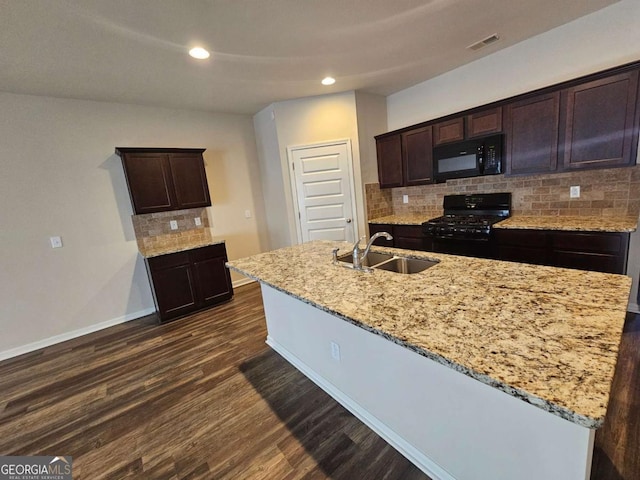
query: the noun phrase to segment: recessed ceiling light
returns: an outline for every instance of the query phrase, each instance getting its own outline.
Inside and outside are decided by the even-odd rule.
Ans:
[[[336,81],[335,78],[331,77],[326,77],[320,82],[324,85],[327,86],[335,84]]]
[[[205,49],[201,47],[195,47],[189,50],[189,55],[197,59],[206,59],[210,57],[210,53]]]

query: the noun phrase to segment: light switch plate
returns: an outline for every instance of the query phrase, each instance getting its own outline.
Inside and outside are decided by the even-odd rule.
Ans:
[[[195,220],[195,225],[197,226],[201,226],[202,222],[201,223],[201,218],[199,217],[195,217],[194,222]]]
[[[51,247],[54,248],[60,248],[64,245],[62,245],[62,241],[60,236],[51,236],[50,239]]]
[[[178,228],[177,221],[173,220],[170,221],[170,226],[171,230],[177,230]]]
[[[570,189],[570,198],[580,198],[580,186],[571,186]]]

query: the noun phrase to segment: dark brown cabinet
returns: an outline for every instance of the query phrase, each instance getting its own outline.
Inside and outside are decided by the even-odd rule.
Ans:
[[[229,272],[225,265],[227,258],[225,244],[218,244],[145,259],[151,283],[158,316],[161,322],[177,318],[230,299],[234,295]]]
[[[131,148],[117,147],[116,152],[122,159],[126,178],[133,207],[135,214],[141,214],[209,206],[211,203],[202,154],[205,149],[170,149],[148,148]]]
[[[403,186],[403,171],[402,138],[400,133],[388,136],[380,137],[376,137],[377,159],[379,183],[381,188],[386,188]]]
[[[575,169],[631,165],[635,160],[636,149],[638,142],[637,130],[636,107],[638,84],[638,70],[632,71],[578,85],[562,91],[562,105],[561,144],[564,169]]]
[[[629,239],[629,233],[609,232],[579,232],[538,230],[494,229],[494,235],[498,252],[497,257],[501,260],[513,261],[536,264],[620,274],[626,273],[626,268]]]
[[[513,103],[506,106],[506,174],[550,173],[556,170],[558,159],[558,135],[560,104],[560,92],[547,93]]]
[[[429,126],[415,129],[401,133],[376,137],[378,172],[380,187],[385,188],[433,183],[432,172],[433,168],[432,153],[432,130]]]
[[[387,232],[393,236],[393,240],[387,240],[383,238],[379,238],[374,241],[374,245],[391,247],[414,250],[425,251],[433,251],[432,240],[424,235],[421,225],[375,224],[369,223],[369,233],[372,235],[378,232]]]
[[[497,107],[470,114],[466,116],[467,134],[467,138],[479,137],[496,134],[502,132],[502,107]]]
[[[433,135],[434,139],[433,143],[435,146],[447,143],[464,140],[465,136],[464,127],[464,117],[458,117],[446,121],[437,123],[433,125],[434,134]]]
[[[433,182],[432,130],[430,126],[406,132],[402,134],[402,155],[403,161],[404,183],[406,186],[427,184]]]

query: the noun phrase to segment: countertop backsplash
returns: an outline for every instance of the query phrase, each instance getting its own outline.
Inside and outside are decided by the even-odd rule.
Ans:
[[[445,183],[387,189],[381,189],[377,183],[365,184],[368,220],[390,215],[426,214],[432,216],[441,215],[444,195],[481,193],[512,192],[512,215],[567,216],[637,216],[640,212],[640,165],[630,167],[508,177],[504,175],[487,176],[450,180]],[[580,185],[581,198],[569,198],[570,186]],[[403,195],[409,195],[409,204],[403,204]]]
[[[132,221],[139,249],[142,252],[164,248],[177,247],[182,244],[189,243],[197,243],[200,238],[210,236],[210,225],[206,208],[189,209],[138,215],[132,215]],[[170,220],[176,220],[178,229],[171,231]],[[199,216],[202,225],[197,226],[195,220]]]

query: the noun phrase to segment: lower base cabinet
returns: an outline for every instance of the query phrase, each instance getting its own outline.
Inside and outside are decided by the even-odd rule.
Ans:
[[[227,258],[225,244],[217,244],[186,251],[163,255],[146,259],[146,265],[152,288],[154,299],[160,322],[168,321],[223,302],[234,296],[229,271],[225,265]]]
[[[538,230],[494,229],[494,235],[497,247],[497,258],[503,260],[595,271],[620,274],[626,274],[627,255],[630,237],[629,233],[615,232],[575,232]]]

